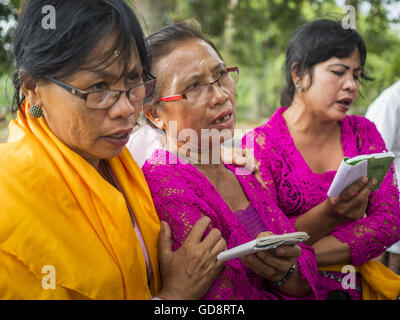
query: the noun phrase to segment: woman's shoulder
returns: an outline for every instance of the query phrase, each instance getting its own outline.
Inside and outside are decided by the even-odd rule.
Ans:
[[[357,145],[361,148],[360,152],[371,153],[381,152],[386,151],[385,143],[382,137],[375,124],[371,121],[365,117],[360,115],[348,115],[342,122],[344,139],[351,141],[356,141]],[[355,138],[349,138],[350,136]]]
[[[271,117],[262,124],[256,127],[244,135],[242,142],[242,146],[252,149],[252,144],[258,146],[260,145],[273,144],[284,136],[283,134],[285,127],[284,120],[282,115],[286,108],[284,107],[280,107],[275,111]]]
[[[179,157],[175,154],[163,149],[156,149],[150,159],[146,160],[146,161],[142,168],[144,175],[151,191],[159,190],[165,188],[184,188],[189,184],[193,185],[193,182],[200,181],[192,165],[191,165],[185,160]]]
[[[282,126],[285,126],[283,115],[284,111],[288,108],[284,107],[279,107],[271,116],[270,118],[261,125],[255,128],[255,131],[259,133],[263,133],[265,135],[269,135],[271,136],[278,135],[282,128]]]
[[[350,132],[365,139],[366,137],[370,138],[374,138],[378,135],[380,139],[380,134],[374,123],[365,117],[360,115],[349,115],[342,121],[342,125],[346,128],[343,130],[345,134],[349,134]]]
[[[187,161],[179,157],[175,154],[164,149],[156,149],[150,158],[146,160],[142,168],[143,172],[147,175],[151,175],[158,174],[161,172],[178,172],[184,170],[186,170],[181,167],[189,163]]]
[[[344,123],[348,126],[356,129],[375,130],[376,130],[376,127],[374,123],[365,117],[364,116],[353,114],[355,115],[347,115],[344,120],[343,123]]]
[[[51,170],[47,153],[39,143],[29,134],[24,134],[16,140],[0,144],[0,161],[1,165],[0,176],[0,184],[3,180],[3,177],[7,180],[13,179],[16,183],[17,180],[24,179],[30,176],[35,178],[39,184],[41,179],[48,179],[52,177],[45,177],[42,173]]]

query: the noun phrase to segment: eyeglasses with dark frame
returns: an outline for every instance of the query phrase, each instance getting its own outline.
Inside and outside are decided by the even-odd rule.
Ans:
[[[122,93],[125,93],[128,99],[132,106],[136,103],[143,101],[146,97],[150,95],[154,87],[155,87],[156,79],[153,79],[136,85],[126,90],[102,90],[84,91],[76,88],[68,84],[56,79],[49,77],[46,78],[63,88],[72,94],[86,101],[86,106],[90,109],[106,109],[112,107],[119,99]]]
[[[234,89],[238,81],[239,69],[238,67],[230,67],[222,70],[222,74],[215,80],[211,82],[207,83],[198,83],[197,87],[190,88],[181,94],[174,95],[157,98],[157,102],[163,101],[164,102],[175,101],[184,99],[191,100],[191,95],[195,100],[199,97],[203,97],[205,92],[206,92],[205,88],[211,88],[217,82],[221,88],[222,87],[228,90]]]

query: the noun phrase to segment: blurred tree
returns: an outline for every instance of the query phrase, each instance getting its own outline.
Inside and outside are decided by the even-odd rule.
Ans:
[[[391,14],[389,19],[388,6],[400,0],[226,0],[126,0],[137,13],[147,35],[168,24],[192,18],[200,22],[203,29],[216,44],[229,64],[236,64],[240,66],[240,78],[237,101],[239,118],[250,118],[258,121],[271,115],[280,102],[280,94],[285,82],[284,70],[285,51],[292,32],[305,22],[319,18],[342,19],[346,13],[341,6],[347,4],[355,7],[357,15],[357,29],[365,40],[368,51],[366,70],[369,75],[375,78],[373,82],[365,84],[362,89],[364,98],[357,100],[353,109],[355,113],[363,114],[366,108],[381,91],[400,78],[400,41],[399,34],[393,31],[392,23],[400,23],[400,15]],[[10,33],[6,33],[4,29],[15,18],[23,0],[3,0],[0,4],[0,74],[11,71],[7,56],[10,46]]]
[[[11,68],[10,63],[9,56],[9,52],[11,44],[11,37],[12,31],[15,26],[13,24],[17,16],[18,10],[20,7],[20,0],[7,0],[4,2],[0,3],[0,58],[0,75],[4,74],[9,72]]]
[[[241,82],[238,89],[239,95],[238,99],[239,115],[250,118],[259,119],[270,115],[280,103],[280,93],[284,85],[284,57],[286,48],[292,32],[305,22],[319,18],[341,19],[347,14],[336,0],[291,0],[287,1],[279,0],[223,0],[219,1],[211,0],[176,0],[171,2],[175,8],[181,2],[189,3],[185,13],[178,18],[192,16],[199,20],[203,27],[204,31],[210,35],[224,54],[226,60],[238,63],[241,68]],[[357,30],[361,33],[366,43],[369,55],[366,67],[368,73],[377,80],[373,82],[365,84],[363,91],[365,97],[358,100],[354,109],[356,113],[363,114],[370,103],[384,88],[395,82],[400,75],[400,42],[399,35],[393,32],[390,25],[394,22],[400,22],[400,17],[388,18],[388,5],[400,0],[344,0],[341,4],[352,5],[356,10]],[[366,13],[362,8],[369,8]]]

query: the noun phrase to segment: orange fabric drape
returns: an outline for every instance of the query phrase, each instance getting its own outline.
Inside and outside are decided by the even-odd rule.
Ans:
[[[147,278],[145,261],[139,241],[134,230],[129,212],[123,195],[102,178],[90,164],[63,144],[49,129],[43,117],[39,119],[30,118],[28,111],[25,117],[19,110],[17,118],[10,122],[8,142],[0,145],[0,193],[3,199],[0,211],[0,299],[148,299],[160,290],[157,243],[160,225],[143,173],[125,147],[120,156],[108,161],[132,209],[143,236],[153,270],[153,277],[150,282]],[[42,282],[45,276],[43,267],[54,266],[56,289],[43,289]],[[26,102],[22,109],[29,107]]]
[[[362,288],[362,300],[395,300],[400,294],[400,276],[395,273],[378,261],[370,260],[370,261],[361,265],[354,269],[361,274]],[[317,269],[321,270],[337,272],[342,272],[343,265],[331,265],[333,266],[320,267]]]

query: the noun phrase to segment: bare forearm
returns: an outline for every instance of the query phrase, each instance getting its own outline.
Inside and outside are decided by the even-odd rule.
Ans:
[[[338,264],[343,264],[350,263],[350,248],[347,244],[340,241],[333,236],[326,236],[318,241],[312,245],[316,255],[317,265],[320,266],[324,266]]]
[[[296,269],[289,280],[283,285],[282,286],[277,288],[280,292],[287,296],[300,297],[304,296],[309,293],[310,293],[311,289],[307,281],[302,278],[300,273],[299,270],[298,265]]]
[[[324,237],[328,234],[337,226],[342,222],[333,216],[330,212],[331,208],[328,202],[324,201],[307,212],[305,213],[296,220],[295,225],[298,231],[303,231],[307,233],[310,237],[305,244],[311,245],[315,243]]]

